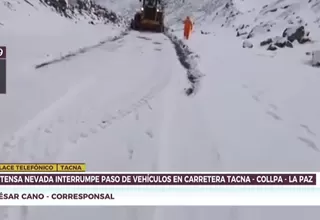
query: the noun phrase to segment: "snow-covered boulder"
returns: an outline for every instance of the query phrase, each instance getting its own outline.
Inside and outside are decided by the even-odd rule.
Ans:
[[[243,44],[242,47],[245,48],[253,48],[253,45],[250,41],[246,40],[244,42],[243,40]]]
[[[304,26],[299,26],[301,27],[290,27],[285,29],[282,35],[282,37],[286,37],[289,41],[294,42],[295,40],[299,41],[304,37],[305,33],[305,31]]]
[[[290,41],[283,37],[277,36],[273,38],[269,38],[265,40],[260,43],[260,46],[264,46],[268,45],[270,46],[266,49],[269,50],[276,50],[278,48],[282,48],[286,47],[293,48],[293,44]]]
[[[260,46],[265,46],[270,44],[274,41],[270,38],[269,38],[265,40],[260,43]]]
[[[277,47],[272,44],[270,44],[267,49],[268,50],[273,51],[277,50]]]
[[[311,59],[312,63],[312,66],[320,66],[320,50],[316,50],[318,51],[313,51],[312,54],[312,61]]]
[[[274,37],[272,41],[273,41],[275,46],[282,48],[285,47],[287,39],[286,41],[286,38],[278,36],[277,36],[275,37]]]
[[[277,36],[271,41],[275,44],[274,45],[280,48],[289,47],[289,48],[293,48],[293,44],[290,41],[283,37]]]
[[[299,26],[297,27],[291,27],[287,28],[283,31],[282,36],[277,36],[273,38],[269,38],[265,40],[260,43],[260,46],[264,46],[268,45],[270,46],[266,49],[269,50],[277,50],[273,47],[284,48],[286,47],[293,48],[293,42],[296,41],[301,44],[303,44],[307,42],[311,42],[311,40],[309,37],[310,32],[306,32],[304,26]]]
[[[309,37],[308,39],[309,33],[310,32],[306,32],[304,26],[300,26],[298,27],[290,27],[285,29],[282,35],[282,37],[286,37],[291,43],[295,41],[299,42],[301,44],[311,41]]]

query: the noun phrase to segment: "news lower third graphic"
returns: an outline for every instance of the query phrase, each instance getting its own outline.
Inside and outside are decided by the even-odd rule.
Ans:
[[[84,163],[76,163],[78,164],[70,163],[51,163],[45,164],[47,163],[32,164],[28,164],[22,163],[14,164],[9,163],[5,164],[0,164],[0,173],[3,172],[85,172],[86,170],[86,164]]]
[[[7,89],[6,86],[6,80],[7,82],[6,75],[6,47],[2,46],[0,46],[0,94],[6,94]]]
[[[148,174],[130,173],[122,174],[94,173],[78,174],[58,173],[54,174],[50,173],[36,174],[7,174],[0,174],[0,185],[82,185],[141,185],[182,186],[197,186],[230,185],[252,185],[256,186],[260,185],[294,185],[298,186],[305,185],[317,185],[316,178],[316,174],[240,174],[202,174],[204,173],[170,174],[163,173],[155,174],[152,173]]]
[[[85,163],[72,164],[66,163],[43,163],[39,164],[0,164],[0,206],[37,206],[41,205],[52,206],[122,206],[126,205],[133,206],[183,206],[187,205],[196,206],[217,206],[226,205],[236,206],[243,205],[247,206],[254,205],[267,206],[265,205],[281,206],[285,205],[312,206],[320,206],[320,173],[302,172],[282,172],[263,173],[251,172],[244,173],[218,172],[213,173],[209,172],[135,172],[87,172]]]

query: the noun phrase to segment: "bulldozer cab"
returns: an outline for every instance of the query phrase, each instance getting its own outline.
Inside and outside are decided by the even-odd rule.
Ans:
[[[142,19],[153,20],[158,20],[159,15],[162,14],[161,3],[160,5],[160,0],[139,0],[143,2],[142,5],[141,11],[142,13]]]
[[[160,0],[144,0],[140,0],[140,2],[142,1],[143,3],[142,2],[142,7],[145,11],[146,8],[157,9],[158,12],[160,9]]]
[[[155,0],[145,0],[145,4],[144,5],[148,7],[155,8],[157,5],[157,1]]]

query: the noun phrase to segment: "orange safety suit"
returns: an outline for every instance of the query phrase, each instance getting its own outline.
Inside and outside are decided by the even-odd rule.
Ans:
[[[184,22],[184,35],[185,39],[187,39],[188,41],[191,31],[192,33],[193,28],[193,24],[189,16],[188,15]]]

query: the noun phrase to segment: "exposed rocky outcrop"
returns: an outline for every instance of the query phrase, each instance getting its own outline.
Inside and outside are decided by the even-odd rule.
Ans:
[[[60,15],[70,19],[76,19],[83,16],[87,17],[90,21],[88,22],[91,24],[95,24],[95,22],[114,23],[123,23],[124,21],[123,19],[114,12],[107,9],[93,2],[89,1],[76,0],[72,1],[72,4],[67,4],[69,3],[65,0],[39,0],[42,4],[48,7],[51,7],[59,13]]]
[[[294,42],[298,42],[299,44],[303,44],[308,42],[312,42],[312,41],[309,36],[310,32],[306,31],[304,26],[299,26],[297,27],[289,27],[284,30],[282,34],[282,36],[277,36],[273,38],[269,38],[261,42],[260,41],[260,46],[265,46],[269,45],[267,49],[268,50],[276,50],[276,48],[284,48],[286,47],[291,48],[295,47],[293,45]]]

